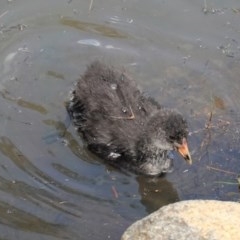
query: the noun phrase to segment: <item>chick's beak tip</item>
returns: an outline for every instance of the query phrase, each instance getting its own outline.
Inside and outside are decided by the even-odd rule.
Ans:
[[[188,147],[186,139],[183,139],[183,142],[177,149],[180,154],[186,161],[190,166],[192,164],[192,160]]]

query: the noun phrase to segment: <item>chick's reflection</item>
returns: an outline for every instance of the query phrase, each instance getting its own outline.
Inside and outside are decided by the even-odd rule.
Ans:
[[[137,176],[136,179],[138,181],[139,185],[139,192],[141,196],[141,203],[145,206],[147,213],[151,213],[156,210],[165,205],[179,201],[179,197],[176,190],[173,188],[172,184],[163,177],[154,178],[150,178],[143,176]]]

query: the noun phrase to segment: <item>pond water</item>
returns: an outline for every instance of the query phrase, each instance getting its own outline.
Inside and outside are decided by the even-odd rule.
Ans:
[[[154,0],[150,1],[136,0],[91,1],[63,0],[42,1],[22,0],[1,0],[0,5],[0,110],[0,239],[100,239],[119,239],[124,230],[132,223],[164,205],[181,200],[192,199],[214,199],[240,201],[240,196],[236,179],[240,171],[239,157],[240,127],[239,115],[240,111],[240,3],[236,0],[223,1],[211,0],[194,1],[182,0],[178,1]],[[153,179],[121,172],[108,166],[101,160],[87,151],[83,143],[70,123],[64,106],[71,88],[90,62],[96,59],[128,71],[141,87],[164,106],[176,108],[184,114],[188,121],[190,130],[189,143],[194,163],[189,167],[176,154],[174,171],[163,177]]]

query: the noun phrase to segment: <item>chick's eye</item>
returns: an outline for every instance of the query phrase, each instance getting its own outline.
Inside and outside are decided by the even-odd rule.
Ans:
[[[169,140],[172,141],[174,141],[174,137],[173,136],[169,136]]]

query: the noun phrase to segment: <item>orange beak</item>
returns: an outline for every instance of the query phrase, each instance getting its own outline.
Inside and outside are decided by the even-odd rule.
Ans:
[[[176,147],[178,152],[179,152],[181,156],[185,159],[187,163],[191,165],[192,163],[192,161],[189,151],[186,139],[184,138],[183,137],[182,144],[176,143],[175,144]]]

